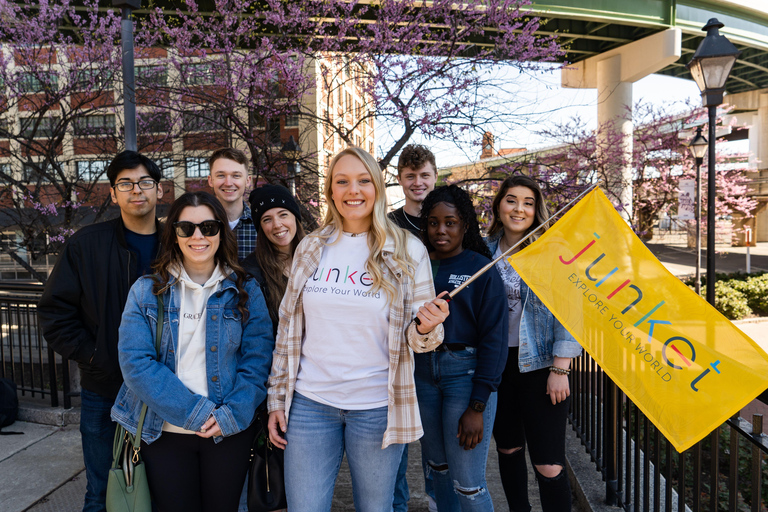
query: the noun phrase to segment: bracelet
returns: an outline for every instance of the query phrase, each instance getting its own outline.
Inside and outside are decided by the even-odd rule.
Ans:
[[[565,375],[565,376],[569,375],[571,370],[555,366],[549,366],[549,371],[554,373],[558,375]]]

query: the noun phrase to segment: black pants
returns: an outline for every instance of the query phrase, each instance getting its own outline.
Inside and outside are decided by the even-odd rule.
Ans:
[[[556,405],[552,405],[550,397],[546,393],[546,386],[550,373],[548,368],[521,374],[518,365],[519,348],[510,348],[506,365],[498,391],[498,404],[493,433],[498,450],[522,448],[513,454],[499,453],[499,464],[500,476],[511,511],[527,512],[531,509],[527,492],[527,471],[524,449],[526,445],[533,465],[558,465],[563,467],[561,474],[551,479],[536,472],[543,512],[559,512],[571,509],[571,494],[569,481],[565,469],[565,430],[570,401],[570,397]]]
[[[209,512],[214,511],[237,512],[249,464],[250,450],[256,429],[254,424],[244,431],[224,439],[219,443],[193,435],[164,432],[158,440],[149,445],[141,442],[141,452],[146,466],[152,500],[159,512]]]

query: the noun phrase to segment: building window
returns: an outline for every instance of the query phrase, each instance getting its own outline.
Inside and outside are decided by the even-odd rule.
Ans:
[[[86,161],[76,161],[76,169],[78,180],[89,182],[106,179],[106,170],[110,162],[107,160],[90,160]]]
[[[294,127],[299,127],[299,114],[297,110],[293,110],[285,116],[285,128]]]
[[[11,179],[13,179],[13,173],[12,166],[7,163],[2,163],[0,166],[0,183],[8,185],[11,183]]]
[[[21,136],[27,138],[33,138],[52,137],[57,124],[58,118],[56,117],[44,117],[40,118],[36,117],[27,117],[25,118],[20,118],[21,128]]]
[[[143,113],[139,113],[139,128],[141,132],[149,134],[154,133],[166,133],[170,131],[171,123],[169,114],[165,112],[145,112]]]
[[[267,131],[267,138],[268,142],[272,145],[280,145],[281,141],[280,132],[281,134],[280,126],[280,122],[279,118],[272,118],[268,120]]]
[[[47,182],[49,181],[46,176],[47,172],[47,163],[41,161],[39,164],[33,163],[24,163],[22,170],[22,177],[21,181],[27,183],[36,183]]]
[[[112,84],[114,77],[112,71],[106,69],[92,68],[77,70],[74,75],[73,80],[72,90],[77,91],[98,91],[112,88]]]
[[[54,91],[58,90],[58,75],[54,72],[41,72],[39,73],[22,73],[18,83],[19,91],[23,93],[35,93],[47,91]]]
[[[249,113],[249,118],[250,126],[253,131],[257,129],[262,130],[265,128],[265,118],[263,114],[257,111],[251,110]]]
[[[167,85],[168,75],[167,68],[164,66],[135,66],[135,78],[137,87],[163,87]]]
[[[197,132],[220,131],[225,124],[223,116],[219,113],[215,111],[203,110],[196,110],[198,111],[186,112],[183,115],[183,124],[185,132]]]
[[[186,174],[187,178],[203,178],[208,176],[210,172],[208,161],[206,158],[194,157],[188,157],[186,160]]]
[[[207,85],[215,83],[214,77],[213,66],[209,63],[194,63],[192,64],[186,64],[181,66],[181,73],[183,81],[187,85]]]
[[[92,115],[74,119],[74,132],[76,136],[84,137],[106,135],[114,135],[116,126],[115,115]]]
[[[175,171],[173,159],[169,157],[164,157],[162,158],[155,159],[156,164],[157,164],[161,171],[163,181],[164,180],[174,180]]]
[[[13,125],[12,121],[8,119],[0,119],[0,139],[6,139],[10,138],[12,133]]]

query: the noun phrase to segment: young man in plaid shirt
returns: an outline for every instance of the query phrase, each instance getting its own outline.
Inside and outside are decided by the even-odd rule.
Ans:
[[[226,209],[230,227],[236,235],[238,246],[238,259],[242,260],[255,249],[257,232],[256,227],[252,221],[250,208],[243,198],[247,190],[251,189],[251,179],[248,168],[248,159],[242,151],[231,148],[223,148],[215,151],[209,158],[210,173],[208,179],[208,183],[217,198]]]

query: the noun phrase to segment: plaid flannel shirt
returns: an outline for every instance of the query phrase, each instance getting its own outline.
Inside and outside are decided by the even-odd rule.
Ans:
[[[238,247],[238,259],[241,261],[255,250],[256,243],[257,231],[252,219],[251,210],[248,204],[244,203],[244,209],[239,221],[234,230],[236,236]]]
[[[435,297],[430,262],[424,245],[412,235],[408,235],[408,255],[416,265],[413,280],[390,258],[395,245],[389,239],[383,248],[387,277],[393,280],[397,291],[395,298],[390,304],[388,338],[389,355],[387,427],[383,437],[382,449],[394,443],[410,443],[420,438],[423,434],[415,388],[413,351],[426,352],[433,350],[443,341],[443,328],[442,323],[426,335],[419,335],[412,320],[421,305]],[[286,292],[280,307],[280,321],[270,377],[268,383],[268,411],[284,410],[287,422],[298,373],[302,346],[304,321],[302,291],[307,280],[317,268],[325,245],[321,237],[310,235],[300,243],[294,255],[291,276]],[[319,234],[324,235],[332,232],[334,228],[330,226],[323,229]]]

